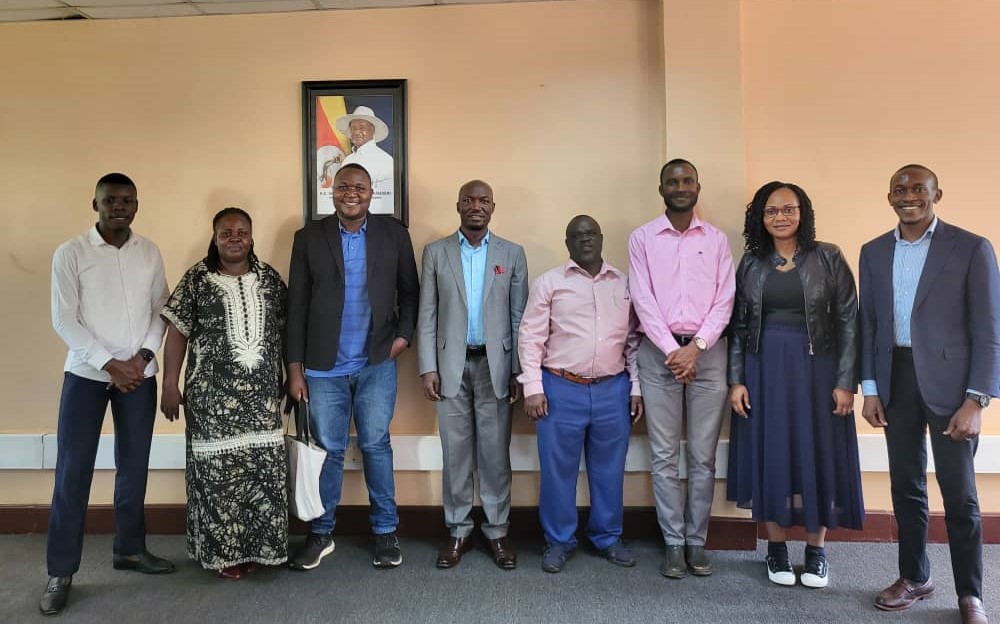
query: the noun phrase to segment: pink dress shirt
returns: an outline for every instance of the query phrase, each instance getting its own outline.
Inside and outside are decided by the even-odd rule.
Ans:
[[[630,291],[634,308],[639,320],[641,331],[666,355],[680,347],[672,334],[697,336],[705,340],[709,348],[713,347],[729,323],[735,297],[735,282],[733,262],[727,238],[723,232],[695,216],[685,232],[676,231],[665,214],[634,230],[629,239]]]
[[[565,265],[549,270],[536,279],[532,286],[519,329],[518,347],[522,370],[518,380],[523,384],[524,397],[543,393],[542,368],[562,369],[582,377],[596,377],[616,375],[627,369],[632,384],[631,395],[640,396],[636,356],[639,340],[636,317],[631,308],[627,276],[605,262],[598,275],[593,277],[571,259]]]

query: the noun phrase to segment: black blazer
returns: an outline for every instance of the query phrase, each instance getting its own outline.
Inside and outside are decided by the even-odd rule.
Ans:
[[[939,416],[951,416],[962,403],[967,388],[995,396],[1000,395],[1000,275],[994,250],[987,239],[939,220],[916,291],[910,323],[913,356],[920,393],[927,406]],[[894,233],[890,231],[864,245],[860,257],[860,311],[862,332],[861,379],[876,381],[883,406],[890,405],[892,358],[894,343],[894,296],[893,283]]]
[[[344,265],[339,220],[335,214],[295,232],[289,274],[287,336],[287,362],[304,362],[306,369],[329,370],[335,365],[338,350],[344,301]],[[387,359],[393,339],[401,337],[412,343],[419,302],[418,274],[411,240],[407,229],[389,216],[369,215],[367,220],[366,243],[368,294],[372,312],[372,324],[368,358],[370,364],[377,364]]]

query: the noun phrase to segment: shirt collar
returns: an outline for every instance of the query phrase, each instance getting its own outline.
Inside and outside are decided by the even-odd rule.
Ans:
[[[475,249],[468,240],[460,228],[457,233],[459,238],[460,246]],[[491,234],[488,229],[487,232],[481,240],[481,246],[488,246]]]
[[[92,246],[98,247],[104,245],[112,246],[101,236],[96,223],[95,223],[88,232],[88,240]],[[130,231],[129,233],[129,237],[122,246],[123,247],[130,245],[135,241],[135,237],[134,232]]]
[[[342,234],[352,235],[356,235],[359,233],[366,233],[367,229],[367,216],[358,232],[352,232],[343,227],[343,223],[338,219],[338,225]]]
[[[654,220],[657,234],[669,230],[680,232],[674,227],[665,213]],[[690,225],[688,229],[703,229],[704,224],[705,222],[698,217],[697,214],[694,214]]]
[[[595,280],[608,274],[623,278],[626,276],[621,271],[604,261],[599,272],[596,276],[591,276],[589,272],[584,269],[577,263],[570,258],[564,266],[564,275],[573,272],[579,272]]]
[[[916,240],[911,242],[901,239],[900,226],[897,224],[893,231],[896,242],[906,242],[910,244],[917,244],[924,241],[926,239],[931,239],[938,223],[938,218],[936,215],[922,236]]]

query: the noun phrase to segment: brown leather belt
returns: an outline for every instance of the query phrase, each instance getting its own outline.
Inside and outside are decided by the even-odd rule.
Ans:
[[[554,375],[575,383],[585,385],[591,385],[619,376],[617,375],[608,375],[596,377],[588,377],[580,376],[568,371],[561,369],[557,369],[546,367],[545,368],[548,372]]]

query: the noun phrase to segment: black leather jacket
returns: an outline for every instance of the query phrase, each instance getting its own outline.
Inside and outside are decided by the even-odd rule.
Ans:
[[[835,386],[855,392],[858,382],[858,352],[859,336],[857,292],[853,275],[840,249],[834,244],[818,242],[814,249],[800,252],[795,260],[802,283],[804,295],[806,324],[810,342],[810,354],[836,353],[838,371]],[[771,260],[762,260],[751,254],[744,254],[736,273],[736,293],[732,318],[729,328],[729,349],[728,384],[744,384],[744,353],[758,351],[762,322],[762,295],[765,279],[776,270]]]

